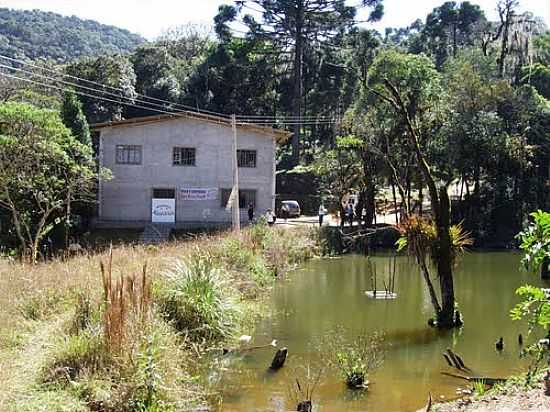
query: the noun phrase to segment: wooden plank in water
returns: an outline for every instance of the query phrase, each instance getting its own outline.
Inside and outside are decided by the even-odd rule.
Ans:
[[[397,293],[393,292],[385,291],[365,291],[365,295],[370,298],[377,299],[396,299],[397,297]]]

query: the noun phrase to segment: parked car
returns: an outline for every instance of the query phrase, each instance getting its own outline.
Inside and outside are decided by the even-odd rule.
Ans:
[[[286,200],[281,202],[281,206],[279,210],[278,216],[283,217],[281,218],[295,217],[299,217],[301,214],[301,210],[300,206],[298,202],[294,200]]]

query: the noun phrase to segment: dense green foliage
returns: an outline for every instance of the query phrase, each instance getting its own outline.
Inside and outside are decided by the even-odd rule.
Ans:
[[[546,343],[537,340],[527,348],[526,352],[534,359],[526,378],[530,379],[540,368],[547,367],[550,361],[550,297],[548,290],[529,285],[525,285],[517,289],[517,293],[523,300],[513,308],[511,312],[512,319],[517,320],[526,319],[529,326],[529,334],[535,334],[536,339],[545,335]],[[531,214],[532,221],[526,229],[517,235],[521,242],[520,248],[525,252],[522,262],[526,269],[536,272],[540,270],[541,276],[548,276],[550,261],[550,213],[539,210]]]
[[[518,235],[520,242],[520,248],[526,253],[522,262],[526,269],[533,271],[540,270],[546,261],[550,260],[550,213],[544,212],[539,210],[531,214],[533,221],[525,230]],[[550,325],[550,316],[547,321]]]
[[[77,95],[72,91],[67,91],[64,96],[61,111],[62,122],[70,129],[74,137],[83,145],[91,147],[91,138],[88,123],[83,111],[82,103],[78,99]]]
[[[52,60],[58,63],[65,63],[82,57],[93,56],[115,53],[127,53],[132,51],[139,45],[146,41],[142,37],[119,28],[100,24],[94,21],[80,19],[74,16],[66,17],[53,13],[36,10],[28,11],[0,8],[0,54],[17,59],[46,60]]]
[[[37,260],[41,240],[50,232],[63,214],[66,206],[75,200],[93,196],[93,192],[96,176],[91,147],[80,144],[63,124],[57,112],[38,108],[31,105],[11,102],[0,105],[0,207],[11,215],[14,231],[23,255],[28,253],[32,262]]]
[[[337,211],[346,191],[357,193],[357,211],[365,210],[369,225],[382,205],[422,214],[431,195],[429,181],[420,167],[405,117],[385,97],[395,98],[385,81],[396,87],[417,136],[419,145],[438,190],[447,186],[452,206],[451,224],[461,222],[479,243],[502,245],[512,241],[530,210],[545,209],[550,203],[548,164],[550,160],[550,105],[548,97],[549,38],[541,21],[530,13],[518,14],[516,0],[498,1],[502,21],[489,22],[479,7],[467,2],[444,2],[425,17],[404,28],[388,29],[385,36],[354,24],[359,7],[336,0],[305,2],[298,0],[274,2],[260,0],[223,6],[214,20],[217,39],[206,29],[189,25],[169,31],[153,43],[140,46],[131,55],[111,54],[74,61],[62,68],[66,73],[95,83],[70,78],[89,124],[194,108],[225,114],[235,113],[244,120],[294,131],[295,140],[279,147],[279,189],[292,188],[289,197],[304,195],[303,182],[308,182],[308,200],[314,210],[321,194],[329,208]],[[22,100],[41,107],[61,107],[64,97],[61,91],[1,77],[0,100]],[[365,1],[370,22],[380,19],[383,1]],[[245,23],[247,34],[236,29],[236,20]],[[299,21],[305,24],[297,35]],[[262,11],[253,15],[251,7]]]

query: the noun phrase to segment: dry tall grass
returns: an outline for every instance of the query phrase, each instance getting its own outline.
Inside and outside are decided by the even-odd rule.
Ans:
[[[102,261],[100,264],[103,288],[104,293],[103,298],[105,307],[103,314],[103,328],[106,347],[114,354],[120,355],[128,338],[132,332],[131,328],[141,328],[150,318],[152,302],[152,291],[151,280],[147,276],[147,263],[143,265],[140,278],[136,277],[135,273],[130,276],[122,276],[113,282],[112,265],[112,249],[110,249],[108,262],[106,266]]]

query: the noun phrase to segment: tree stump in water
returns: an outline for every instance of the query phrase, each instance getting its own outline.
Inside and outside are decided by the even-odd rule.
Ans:
[[[297,408],[297,412],[311,412],[312,410],[312,405],[311,401],[307,400],[308,401],[302,401],[298,403]]]
[[[271,364],[270,369],[275,370],[277,370],[281,368],[284,364],[286,360],[288,352],[288,349],[285,347],[278,350],[277,351],[273,359]]]
[[[353,373],[347,377],[346,382],[347,386],[351,389],[365,389],[366,387],[365,377],[363,373],[362,373],[357,372]]]

